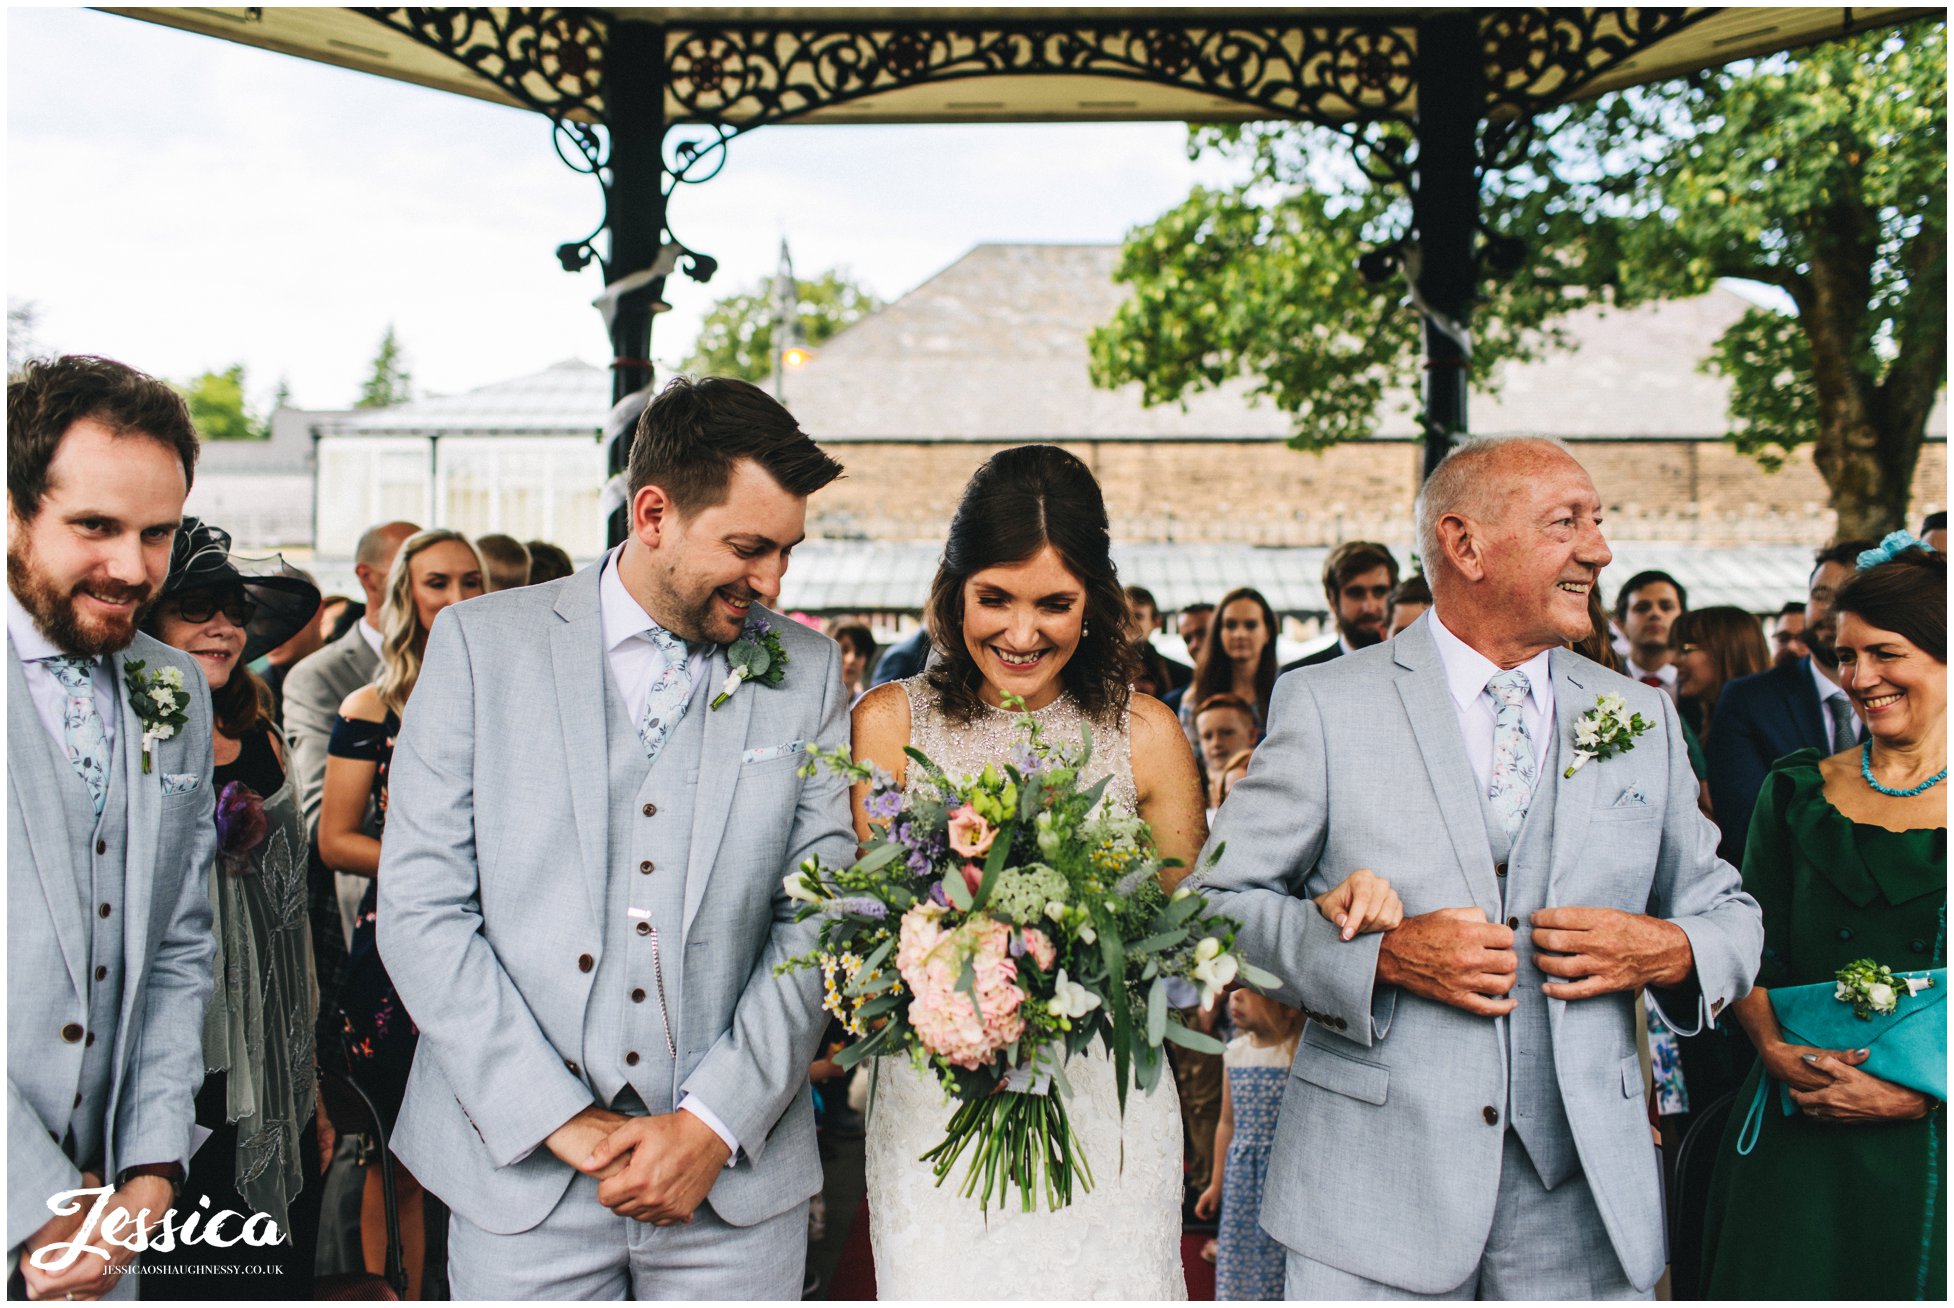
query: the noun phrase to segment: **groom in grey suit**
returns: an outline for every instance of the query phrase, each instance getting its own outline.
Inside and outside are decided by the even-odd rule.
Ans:
[[[758,606],[777,595],[789,552],[803,538],[806,498],[841,472],[769,396],[742,381],[678,378],[642,414],[629,463],[630,535],[621,547],[570,579],[491,595],[445,610],[435,625],[394,756],[379,881],[378,934],[382,956],[421,1037],[394,1143],[407,1167],[451,1207],[450,1274],[456,1298],[799,1298],[809,1198],[821,1188],[807,1075],[824,1020],[814,973],[775,977],[774,967],[813,946],[812,924],[798,924],[782,879],[810,855],[846,863],[856,848],[841,778],[798,775],[811,750],[845,744],[847,699],[834,643]],[[768,625],[786,656],[783,675],[729,687],[729,644],[754,641],[756,624]]]
[[[1611,555],[1599,529],[1599,500],[1585,470],[1555,441],[1475,441],[1456,450],[1429,479],[1419,506],[1420,545],[1436,607],[1395,639],[1277,683],[1269,735],[1220,812],[1210,845],[1225,852],[1207,878],[1219,911],[1242,920],[1241,948],[1284,980],[1277,997],[1309,1017],[1281,1108],[1260,1221],[1287,1249],[1287,1298],[1648,1298],[1665,1262],[1658,1158],[1644,1111],[1635,1013],[1645,986],[1672,1030],[1692,1035],[1750,989],[1762,948],[1761,913],[1716,851],[1671,701],[1566,649],[1590,632],[1588,595]],[[1308,900],[1361,866],[1389,879],[1408,916],[1397,930],[1345,940]],[[1627,750],[1584,758],[1577,730],[1607,694],[1653,725]]]
[[[134,1251],[101,1241],[115,1210],[162,1218],[191,1157],[195,1094],[203,1078],[202,1030],[214,950],[207,885],[215,852],[210,698],[197,661],[137,631],[138,616],[161,589],[199,446],[184,403],[166,384],[104,358],[69,357],[30,364],[8,386],[8,1076],[7,1245],[15,1290],[39,1298],[135,1298]],[[137,700],[125,677],[152,678],[175,669],[185,720],[161,740],[144,729],[161,683],[146,682],[147,706]],[[49,1200],[84,1187],[111,1194],[91,1225],[92,1194],[59,1213]],[[51,1248],[77,1239],[101,1249],[61,1265]]]

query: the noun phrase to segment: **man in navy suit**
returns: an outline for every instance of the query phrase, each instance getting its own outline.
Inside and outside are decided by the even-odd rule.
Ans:
[[[1849,699],[1838,683],[1833,602],[1838,587],[1854,574],[1858,553],[1876,542],[1854,539],[1819,551],[1809,583],[1804,639],[1809,656],[1727,684],[1720,695],[1707,747],[1711,798],[1722,837],[1718,854],[1740,867],[1754,805],[1767,773],[1778,759],[1798,749],[1816,748],[1829,755],[1850,746],[1863,736]]]

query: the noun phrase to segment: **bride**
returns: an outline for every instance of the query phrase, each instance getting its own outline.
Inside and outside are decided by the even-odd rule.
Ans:
[[[1149,822],[1162,857],[1191,865],[1205,837],[1203,801],[1194,760],[1175,716],[1157,700],[1128,692],[1124,598],[1111,560],[1108,524],[1100,489],[1083,462],[1055,446],[1025,446],[999,452],[979,468],[962,497],[929,598],[927,616],[935,658],[925,674],[872,690],[853,711],[853,752],[913,786],[929,784],[902,752],[913,745],[955,777],[1004,760],[1020,739],[1002,697],[1020,697],[1054,742],[1077,741],[1083,724],[1091,727],[1092,756],[1084,782],[1110,777],[1106,800]],[[1185,1299],[1180,1256],[1182,1125],[1172,1076],[1163,1077],[1152,1095],[1131,1091],[1121,1120],[1111,1058],[1097,1047],[1065,1069],[1074,1092],[1067,1106],[1095,1182],[1058,1211],[993,1208],[982,1220],[951,1177],[939,1188],[921,1155],[942,1139],[952,1108],[933,1079],[898,1059],[882,1058],[866,1148],[867,1183],[878,1293],[883,1298]],[[858,835],[868,836],[861,792],[854,799]]]

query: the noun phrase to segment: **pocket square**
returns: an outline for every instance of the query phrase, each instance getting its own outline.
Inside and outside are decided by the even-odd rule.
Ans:
[[[166,797],[185,793],[195,790],[200,783],[199,773],[185,773],[177,774],[163,773],[162,778],[162,792]]]
[[[1648,802],[1643,787],[1639,782],[1626,788],[1611,807],[1617,808],[1632,807],[1645,807]]]
[[[744,751],[741,757],[742,764],[746,764],[769,761],[777,758],[801,754],[807,750],[809,744],[804,740],[794,740],[781,745],[754,748]]]

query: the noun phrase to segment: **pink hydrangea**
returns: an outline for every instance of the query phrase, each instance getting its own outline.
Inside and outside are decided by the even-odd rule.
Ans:
[[[995,1053],[1021,1036],[1025,1024],[1020,1010],[1025,996],[1017,983],[1017,968],[1009,953],[1009,928],[989,918],[975,918],[948,932],[941,927],[941,910],[925,903],[909,910],[902,919],[897,954],[897,969],[913,995],[907,1014],[926,1049],[967,1070],[992,1063]],[[956,987],[966,959],[973,969],[978,1004]]]

